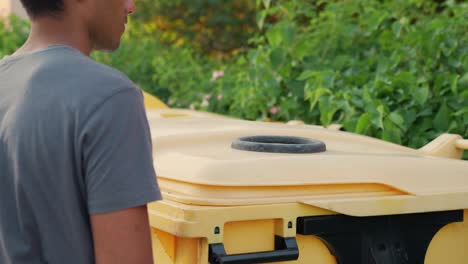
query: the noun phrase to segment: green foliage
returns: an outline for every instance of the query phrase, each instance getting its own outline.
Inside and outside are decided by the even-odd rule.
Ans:
[[[347,131],[363,134],[418,148],[442,133],[456,133],[468,138],[468,4],[447,1],[442,5],[428,1],[354,1],[258,1],[264,8],[257,17],[264,31],[252,40],[256,45],[240,63],[227,66],[227,73],[217,87],[220,92],[229,95],[223,97],[225,102],[220,109],[219,104],[211,106],[207,110],[233,114],[246,119],[260,119],[269,118],[276,120],[302,119],[309,123],[327,125],[340,122]],[[275,16],[275,23],[268,23],[268,18]]]
[[[15,16],[11,16],[4,20],[0,19],[0,58],[1,58],[12,53],[20,46],[24,43],[27,38],[29,30],[29,26],[28,23]]]
[[[142,0],[138,2],[137,11],[135,15],[138,20],[147,23],[151,23],[155,25],[157,29],[154,35],[157,36],[162,43],[171,44],[178,46],[188,46],[205,54],[214,55],[227,55],[241,51],[246,48],[247,41],[256,29],[256,23],[255,19],[256,7],[255,2],[251,0],[194,0],[190,1],[184,0]]]
[[[91,55],[96,60],[109,65],[124,72],[136,83],[143,89],[157,96],[164,101],[169,103],[173,107],[188,107],[195,99],[200,101],[204,94],[211,90],[210,82],[211,68],[214,63],[209,58],[201,56],[188,47],[180,47],[168,46],[160,42],[158,38],[154,37],[154,33],[155,29],[153,24],[144,24],[132,18],[127,26],[127,32],[123,37],[120,46],[118,50],[111,53],[103,52],[95,52]],[[200,104],[194,104],[194,107]]]
[[[111,54],[96,52],[93,57],[123,71],[144,89],[158,96],[173,107],[189,107],[254,120],[285,121],[299,119],[311,124],[327,125],[334,123],[342,124],[344,130],[375,137],[416,148],[422,146],[442,133],[457,133],[468,139],[468,4],[463,1],[391,0],[386,1],[344,0],[319,0],[315,1],[291,0],[223,1],[219,0],[191,1],[142,0],[137,3],[137,12],[130,21],[119,50]],[[22,22],[12,22],[9,29],[0,23],[0,56],[10,53],[26,39],[27,25]]]

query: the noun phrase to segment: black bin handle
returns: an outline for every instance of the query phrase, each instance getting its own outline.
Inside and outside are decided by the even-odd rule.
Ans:
[[[253,253],[237,254],[227,255],[223,243],[209,244],[209,264],[243,264],[266,263],[282,261],[288,261],[297,260],[299,256],[299,252],[296,240],[296,238],[286,238],[279,236],[275,236],[275,251],[257,252]]]

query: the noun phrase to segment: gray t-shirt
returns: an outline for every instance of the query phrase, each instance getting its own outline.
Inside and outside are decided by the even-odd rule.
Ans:
[[[161,198],[153,166],[151,139],[141,92],[131,81],[118,71],[97,63],[70,47],[57,45],[26,55],[8,57],[0,61],[0,263],[10,264],[61,263],[94,263],[93,245],[89,216],[142,205]]]

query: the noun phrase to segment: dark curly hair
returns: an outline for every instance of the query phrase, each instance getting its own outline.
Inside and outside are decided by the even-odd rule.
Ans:
[[[59,12],[63,10],[64,6],[63,0],[21,0],[21,2],[26,10],[29,16],[33,18],[41,15],[50,14],[54,14]]]

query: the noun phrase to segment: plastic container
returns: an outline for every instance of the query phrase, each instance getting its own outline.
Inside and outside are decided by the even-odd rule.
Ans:
[[[145,92],[143,92],[144,102],[146,110],[147,109],[168,109],[168,106],[165,104],[158,98],[152,95]]]
[[[165,109],[147,111],[153,136],[155,165],[164,199],[148,206],[153,242],[155,263],[325,263],[412,263],[468,263],[468,162],[459,160],[466,142],[457,135],[443,135],[419,151],[375,139],[315,126],[252,122],[233,119],[194,111]],[[309,147],[320,142],[325,145],[318,148]]]

